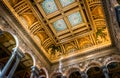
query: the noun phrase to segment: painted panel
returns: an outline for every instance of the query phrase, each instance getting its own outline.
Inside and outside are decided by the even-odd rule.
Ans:
[[[48,14],[49,14],[54,12],[58,10],[56,5],[54,1],[55,0],[45,0],[44,2],[43,0],[42,7],[47,15]]]
[[[80,12],[75,12],[77,13],[74,13],[68,16],[68,20],[69,19],[71,25],[74,26],[83,22],[82,20],[82,16],[81,16]]]
[[[64,7],[76,1],[74,0],[60,0],[61,5]]]
[[[57,32],[62,31],[60,30],[65,30],[67,27],[65,21],[62,19],[58,19],[60,20],[55,21],[53,24],[54,27]]]

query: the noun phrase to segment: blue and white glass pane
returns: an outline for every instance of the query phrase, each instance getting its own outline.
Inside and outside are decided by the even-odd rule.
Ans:
[[[49,14],[54,12],[58,10],[56,5],[54,1],[55,0],[44,0],[42,4],[42,8],[43,8],[46,14]]]
[[[76,1],[74,0],[60,0],[60,2],[62,5],[64,7]]]
[[[81,12],[78,12],[74,13],[68,16],[68,18],[70,22],[71,25],[74,26],[78,24],[82,23],[82,17],[80,13]]]
[[[55,21],[53,24],[54,27],[57,32],[64,30],[67,28],[65,21],[62,19]]]

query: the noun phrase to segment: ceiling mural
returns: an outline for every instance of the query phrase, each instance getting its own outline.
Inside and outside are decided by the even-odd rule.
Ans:
[[[80,13],[79,12],[75,12],[77,13],[74,13],[68,16],[68,18],[70,22],[71,25],[74,26],[81,23],[82,22],[82,18]]]
[[[55,63],[55,62],[59,61],[60,57],[64,57],[62,58],[64,59],[86,53],[90,53],[89,52],[102,47],[109,46],[111,45],[111,41],[109,35],[108,29],[106,23],[105,18],[100,0],[96,0],[96,2],[88,0],[58,0],[35,0],[32,2],[31,2],[28,0],[21,0],[13,3],[13,0],[10,0],[8,3],[8,0],[3,0],[4,2],[22,25],[23,25],[24,28],[29,31],[29,33],[38,46],[43,52],[43,53],[48,59],[51,63]],[[26,25],[25,25],[23,21],[25,21]],[[37,9],[33,8],[36,7]],[[22,20],[21,18],[22,16]],[[26,26],[27,24],[27,28]]]
[[[57,32],[63,30],[65,30],[67,28],[66,25],[65,21],[62,19],[58,19],[60,20],[55,21],[53,24],[54,27]]]
[[[60,0],[61,5],[64,7],[76,1],[74,0]]]
[[[57,7],[54,1],[55,0],[46,0],[42,2],[42,7],[44,10],[46,14],[52,13],[53,12],[57,10]]]

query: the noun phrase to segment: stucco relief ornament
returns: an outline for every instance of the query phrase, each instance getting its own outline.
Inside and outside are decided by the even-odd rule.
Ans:
[[[36,65],[39,69],[43,67],[44,67],[43,63],[41,63],[41,61],[35,54],[34,56],[36,60]]]
[[[49,54],[51,59],[53,59],[57,58],[62,54],[60,46],[52,45],[48,48],[48,54]]]
[[[25,47],[27,46],[23,43],[20,44],[20,49],[24,50],[22,51],[25,52],[26,52],[27,47]]]
[[[9,26],[7,22],[5,21],[3,17],[0,16],[0,27],[7,28]]]

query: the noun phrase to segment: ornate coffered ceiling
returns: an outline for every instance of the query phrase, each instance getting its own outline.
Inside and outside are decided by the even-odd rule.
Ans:
[[[33,0],[35,1],[31,0],[3,0],[3,1],[13,14],[16,18],[21,24],[24,28],[29,34],[51,63],[57,62],[62,56],[63,58],[63,59],[71,57],[78,55],[89,53],[91,51],[111,45],[111,41],[109,35],[109,34],[106,23],[104,14],[101,3],[101,0]]]

